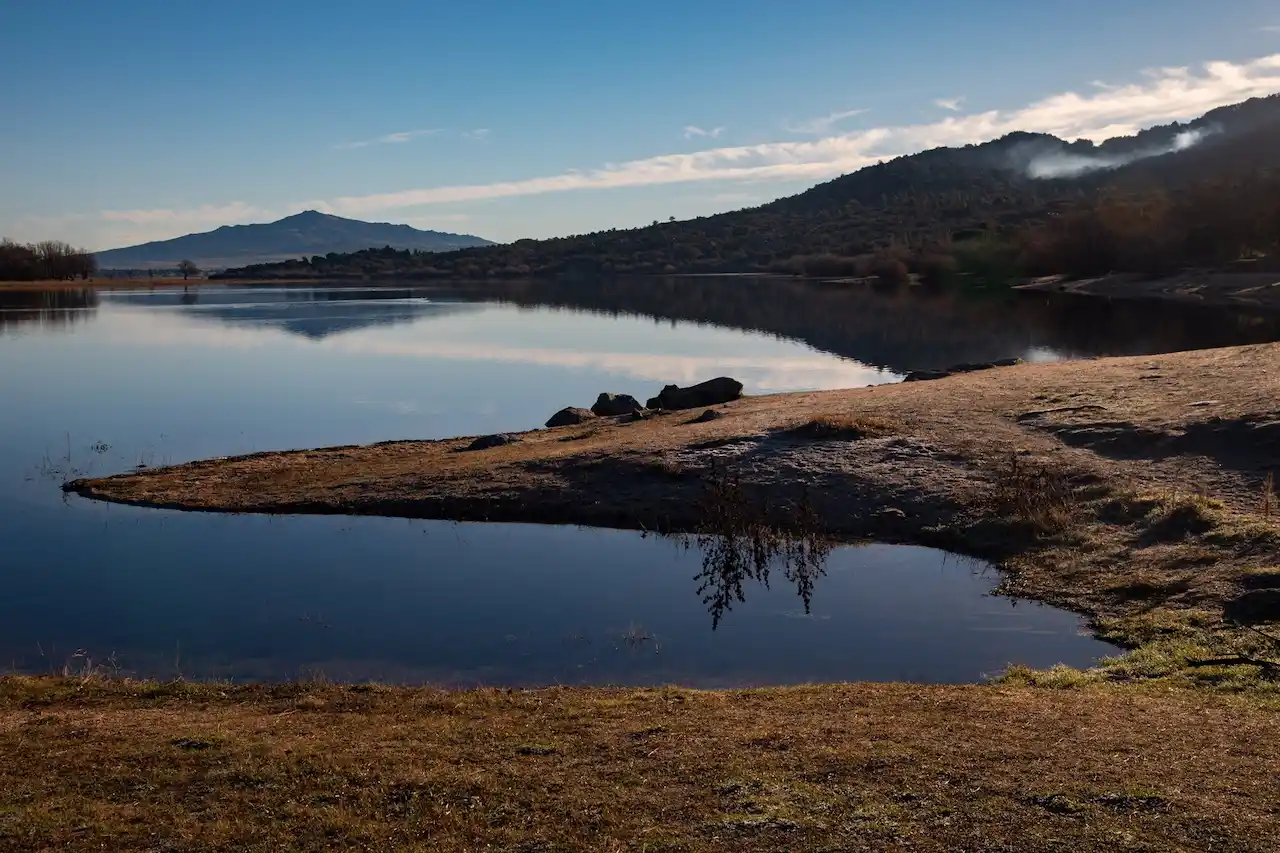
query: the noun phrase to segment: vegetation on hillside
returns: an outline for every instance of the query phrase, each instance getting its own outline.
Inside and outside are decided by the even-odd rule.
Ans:
[[[1273,96],[1218,110],[1191,124],[1158,128],[1098,146],[1020,132],[983,145],[937,149],[870,167],[760,207],[691,220],[542,241],[522,240],[506,245],[443,253],[374,248],[347,254],[334,253],[227,271],[227,277],[492,278],[611,276],[629,274],[763,272],[818,276],[873,276],[892,281],[914,273],[929,280],[964,271],[987,279],[1039,273],[1162,272],[1181,264],[1225,264],[1243,255],[1274,252],[1280,237],[1280,100]],[[1136,150],[1172,152],[1070,179],[1032,179],[1029,165],[1049,157],[1112,157]],[[1193,130],[1204,138],[1200,145],[1173,153],[1170,141]]]
[[[5,239],[0,242],[0,281],[70,280],[77,278],[87,279],[97,272],[97,264],[93,254],[58,241],[51,240],[25,244]]]

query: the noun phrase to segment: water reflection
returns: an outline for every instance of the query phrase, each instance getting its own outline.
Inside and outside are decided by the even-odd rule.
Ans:
[[[98,292],[90,288],[67,288],[47,290],[12,290],[0,288],[0,335],[17,332],[24,326],[35,326],[43,330],[57,330],[92,318],[99,303]]]
[[[276,328],[307,339],[318,340],[357,330],[411,323],[421,319],[438,318],[481,310],[479,305],[432,299],[427,292],[407,288],[313,287],[231,287],[203,286],[114,293],[107,297],[113,304],[152,309],[163,308],[181,308],[194,319],[215,321],[232,326]]]
[[[821,525],[805,494],[795,504],[767,507],[761,498],[749,494],[735,475],[724,471],[715,471],[706,478],[698,512],[700,519],[697,531],[691,534],[676,534],[672,537],[686,549],[695,548],[701,552],[701,570],[695,579],[698,584],[697,592],[712,618],[712,630],[716,630],[735,602],[746,603],[746,582],[753,581],[770,590],[771,573],[780,568],[785,579],[795,587],[806,615],[810,614],[816,579],[825,574],[825,563],[834,545],[822,532]]]
[[[682,320],[757,331],[802,341],[818,349],[900,374],[919,369],[938,369],[959,363],[992,361],[1012,357],[1068,358],[1159,353],[1280,340],[1280,312],[1242,307],[1217,307],[1167,301],[1109,300],[1068,295],[1001,290],[898,288],[887,292],[858,285],[778,279],[729,278],[692,278],[647,281],[541,282],[484,285],[487,297],[522,305],[560,305],[617,316],[636,315],[662,320]]]
[[[1004,358],[1062,358],[1145,354],[1280,340],[1280,313],[1242,307],[1219,307],[1162,301],[1107,300],[1059,294],[910,287],[887,290],[858,285],[779,279],[713,278],[459,283],[386,287],[209,287],[183,294],[158,290],[106,297],[120,304],[154,307],[173,305],[191,312],[192,316],[238,326],[264,323],[313,340],[377,326],[407,323],[493,302],[531,309],[569,309],[613,318],[641,317],[659,322],[684,322],[755,331],[794,341],[894,374]]]
[[[818,584],[754,585],[754,562],[738,562],[740,578],[721,561],[711,579],[732,599],[713,632],[706,602],[691,579],[704,555],[625,531],[510,525],[418,523],[387,519],[229,517],[72,505],[45,520],[0,518],[6,542],[29,542],[29,558],[6,565],[6,595],[0,599],[0,659],[13,670],[40,671],[113,659],[125,675],[196,678],[292,678],[303,675],[464,685],[637,684],[677,683],[711,687],[855,680],[976,681],[1010,663],[1087,665],[1109,648],[1081,634],[1077,617],[1045,607],[1017,607],[989,595],[991,581],[929,549],[872,545],[827,552]],[[30,542],[32,529],[54,535]]]

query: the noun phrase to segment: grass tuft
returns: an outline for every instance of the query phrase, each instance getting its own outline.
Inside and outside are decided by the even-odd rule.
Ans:
[[[1074,525],[1078,517],[1078,501],[1068,473],[1063,469],[1030,461],[1014,453],[994,469],[993,507],[998,514],[1024,525],[1037,535],[1053,535],[1064,531]]]
[[[882,419],[864,416],[844,415],[823,415],[814,418],[788,431],[792,435],[821,441],[834,440],[852,441],[893,435],[900,431],[897,425]]]

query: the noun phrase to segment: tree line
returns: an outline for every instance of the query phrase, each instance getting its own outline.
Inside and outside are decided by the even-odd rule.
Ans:
[[[1240,263],[1280,268],[1280,169],[1248,175],[1231,175],[1180,186],[1111,187],[1078,199],[1062,200],[1004,219],[994,218],[951,230],[945,227],[911,241],[892,238],[831,249],[821,243],[788,246],[780,252],[749,248],[752,241],[769,239],[752,229],[742,234],[736,262],[705,263],[706,255],[725,244],[718,240],[704,245],[698,231],[671,225],[670,241],[655,260],[637,262],[633,254],[623,259],[612,241],[578,246],[570,255],[556,251],[560,242],[586,243],[584,238],[479,249],[444,254],[386,248],[323,256],[228,271],[227,277],[440,278],[483,279],[555,277],[597,277],[620,273],[752,272],[825,278],[874,278],[890,284],[916,279],[931,283],[963,281],[1002,283],[1040,275],[1095,276],[1114,272],[1165,275],[1189,268],[1221,268]]]
[[[6,239],[0,241],[0,281],[21,281],[89,279],[97,273],[98,267],[95,255],[85,250],[75,248],[64,242],[52,240],[29,243],[21,243]]]

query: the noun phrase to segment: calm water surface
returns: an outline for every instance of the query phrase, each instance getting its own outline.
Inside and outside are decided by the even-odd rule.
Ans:
[[[873,545],[833,551],[808,606],[779,572],[766,585],[750,582],[717,624],[700,590],[724,581],[704,573],[700,554],[630,532],[515,525],[463,525],[390,519],[232,516],[138,510],[62,496],[62,478],[257,450],[530,429],[564,405],[589,405],[600,390],[651,396],[664,384],[733,374],[753,393],[895,382],[906,370],[1012,356],[1040,359],[1148,352],[1279,338],[1274,320],[1263,315],[1086,302],[854,291],[812,285],[747,280],[413,288],[198,288],[152,292],[0,294],[0,572],[0,662],[25,671],[59,669],[77,653],[142,674],[279,678],[320,671],[331,677],[497,684],[614,683],[757,684],[849,679],[976,680],[1012,662],[1086,664],[1110,649],[1082,635],[1072,614],[986,595],[998,579],[980,565],[925,549]]]

